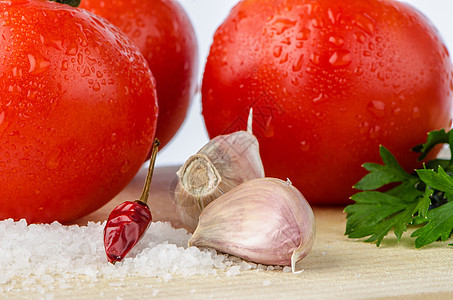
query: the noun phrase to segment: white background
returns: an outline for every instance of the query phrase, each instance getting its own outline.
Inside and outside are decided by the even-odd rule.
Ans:
[[[191,19],[196,32],[199,44],[200,65],[199,70],[199,82],[201,82],[202,75],[214,32],[223,21],[229,13],[231,9],[239,0],[176,0],[185,8],[187,13]],[[185,122],[177,134],[173,139],[158,155],[156,165],[160,166],[167,165],[177,165],[181,164],[191,155],[195,153],[209,140],[205,129],[201,112],[201,99],[200,94],[197,94],[193,101]],[[452,55],[453,53],[453,0],[406,0],[404,1],[411,4],[427,16],[439,31]]]

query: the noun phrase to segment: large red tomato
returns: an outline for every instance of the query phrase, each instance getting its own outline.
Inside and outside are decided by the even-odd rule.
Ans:
[[[88,12],[53,2],[37,0],[14,0],[0,2],[0,175],[0,219],[11,218],[17,219],[25,218],[30,222],[70,222],[100,207],[122,190],[138,171],[150,149],[156,127],[157,111],[155,83],[148,65],[136,46],[114,26]]]
[[[244,0],[237,5],[216,32],[207,62],[202,85],[202,102],[204,119],[210,137],[243,128],[250,107],[254,108],[254,129],[258,138],[266,175],[290,179],[312,204],[345,204],[353,191],[352,187],[366,172],[360,166],[365,162],[380,162],[378,150],[380,143],[389,148],[406,169],[412,169],[417,156],[408,149],[426,140],[427,131],[449,126],[452,94],[452,66],[449,54],[437,32],[426,18],[409,5],[395,1],[365,0]]]
[[[167,144],[176,133],[185,119],[189,105],[197,87],[198,59],[198,48],[195,33],[189,17],[179,3],[175,0],[112,0],[108,1],[90,0],[82,0],[80,7],[91,11],[105,18],[124,32],[136,43],[147,60],[157,83],[157,91],[159,107],[159,115],[156,136],[161,142],[160,148]]]

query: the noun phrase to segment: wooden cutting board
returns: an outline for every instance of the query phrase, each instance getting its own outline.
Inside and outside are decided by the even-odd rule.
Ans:
[[[151,298],[174,299],[273,299],[277,298],[294,299],[326,299],[330,298],[341,299],[385,298],[408,299],[442,299],[453,298],[453,248],[443,243],[438,243],[416,250],[408,233],[399,244],[393,236],[385,240],[379,248],[374,245],[346,238],[344,232],[346,222],[342,207],[314,207],[317,234],[313,250],[299,265],[304,271],[298,274],[286,273],[280,270],[270,271],[241,271],[239,275],[229,276],[223,271],[214,276],[200,275],[185,277],[175,275],[172,280],[165,282],[157,278],[147,277],[138,278],[134,277],[117,280],[103,278],[91,286],[83,286],[76,280],[63,289],[55,289],[45,292],[54,299],[139,299]],[[155,221],[169,221],[176,227],[181,227],[173,212],[173,202],[169,192],[175,183],[177,167],[162,167],[156,169],[152,185],[150,205]],[[97,211],[77,222],[81,226],[90,221],[104,221],[115,206],[123,201],[137,199],[140,195],[144,180],[146,170],[142,169],[131,183],[112,201]],[[6,299],[21,299],[34,298],[33,295],[22,294],[11,291],[0,296]]]

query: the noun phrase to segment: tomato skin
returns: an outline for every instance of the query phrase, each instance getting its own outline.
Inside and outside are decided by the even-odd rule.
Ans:
[[[0,2],[0,36],[3,40],[0,44],[0,172],[0,218],[25,219],[29,222],[70,222],[95,210],[110,200],[126,186],[139,170],[151,146],[155,131],[158,111],[154,78],[144,58],[134,44],[114,26],[86,11],[53,2],[34,0],[13,0],[10,5]]]
[[[161,142],[161,149],[167,144],[178,131],[185,119],[191,100],[195,93],[197,87],[198,63],[198,45],[194,29],[188,16],[181,5],[175,0],[113,0],[109,1],[89,0],[83,0],[79,6],[105,18],[124,32],[134,41],[145,57],[157,82],[157,91],[159,107],[159,115],[156,136]]]
[[[415,162],[418,156],[409,149],[426,140],[427,131],[450,127],[453,69],[449,55],[437,32],[427,19],[410,6],[396,1],[363,0],[359,1],[314,0],[246,0],[238,3],[216,32],[204,72],[202,87],[202,103],[204,120],[210,137],[244,128],[250,106],[254,109],[254,130],[260,143],[260,148],[266,175],[291,180],[301,191],[311,204],[345,205],[354,191],[351,187],[367,172],[360,166],[365,162],[381,162],[378,152],[379,145],[384,145],[395,155],[404,168],[409,171],[418,166]]]

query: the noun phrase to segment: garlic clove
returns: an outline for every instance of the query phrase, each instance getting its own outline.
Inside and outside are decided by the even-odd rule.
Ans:
[[[175,192],[176,212],[180,220],[189,231],[193,232],[198,223],[198,218],[200,213],[209,203],[223,194],[221,185],[225,185],[218,171],[206,155],[202,154],[197,154],[190,157],[178,171],[177,174],[179,181],[176,187]]]
[[[289,265],[295,273],[296,263],[305,257],[311,250],[315,235],[315,221],[312,209],[303,196],[288,180],[287,182],[273,178],[259,178],[245,182],[213,201],[204,209],[199,218],[199,224],[189,241],[189,246],[205,247],[210,248],[248,260],[258,263],[273,265]]]
[[[175,190],[175,210],[181,222],[185,225],[186,229],[192,232],[196,227],[198,223],[198,218],[202,210],[212,201],[238,185],[244,182],[252,179],[264,177],[264,170],[259,151],[259,144],[256,138],[251,132],[251,113],[249,117],[248,131],[240,131],[225,135],[221,135],[211,140],[196,154],[190,157],[177,172],[178,179],[178,183]]]
[[[206,144],[198,153],[201,154],[205,154],[212,162],[223,178],[236,184],[234,186],[245,181],[256,178],[264,177],[264,170],[259,151],[259,146],[258,141],[254,135],[246,131],[239,131],[231,134],[218,136]]]

